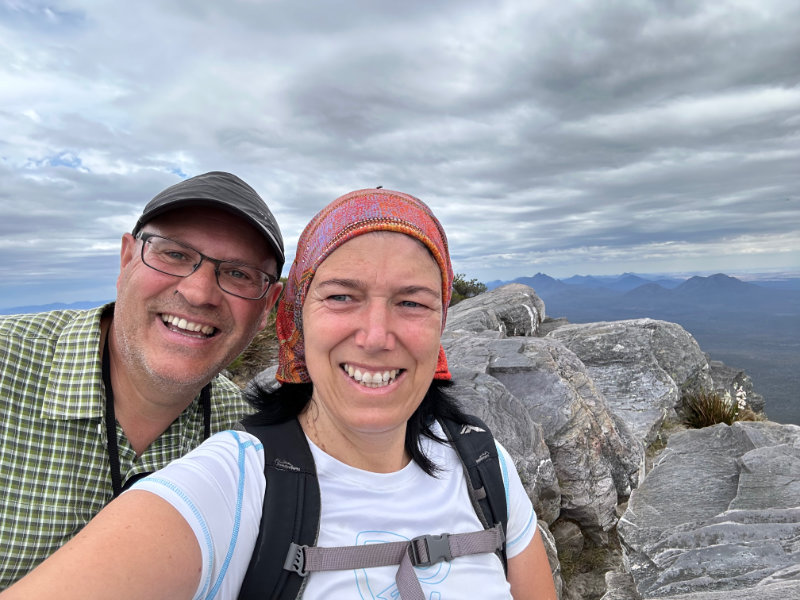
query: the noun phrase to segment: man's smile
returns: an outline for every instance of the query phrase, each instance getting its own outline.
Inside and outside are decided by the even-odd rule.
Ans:
[[[212,337],[217,331],[215,327],[192,322],[178,316],[161,313],[160,317],[167,327],[173,331],[194,336],[203,338]]]

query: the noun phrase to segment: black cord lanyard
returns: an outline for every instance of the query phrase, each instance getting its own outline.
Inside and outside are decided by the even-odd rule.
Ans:
[[[121,492],[137,480],[150,473],[141,473],[129,479],[123,488],[122,483],[116,429],[116,421],[114,407],[113,389],[111,383],[108,335],[107,334],[104,346],[103,354],[102,375],[105,388],[106,403],[105,418],[105,423],[107,443],[107,450],[110,466],[110,473],[112,481],[113,497],[117,497]],[[204,426],[204,440],[210,436],[210,427],[211,415],[210,398],[211,382],[202,388],[200,401],[202,406]]]

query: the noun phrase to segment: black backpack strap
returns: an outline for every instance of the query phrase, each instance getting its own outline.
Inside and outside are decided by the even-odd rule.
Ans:
[[[317,540],[321,507],[319,487],[313,457],[302,429],[295,418],[280,424],[263,426],[245,425],[247,431],[259,438],[264,447],[266,486],[261,523],[253,554],[238,597],[243,600],[257,600],[299,597],[305,578],[299,574],[283,568],[287,554],[292,544],[313,546]]]
[[[468,414],[467,423],[458,423],[449,419],[441,419],[441,423],[448,438],[452,443],[463,464],[467,477],[468,491],[477,515],[486,529],[501,523],[504,535],[507,528],[508,514],[505,490],[497,449],[494,439],[488,427],[477,417]],[[507,574],[506,544],[497,552]]]

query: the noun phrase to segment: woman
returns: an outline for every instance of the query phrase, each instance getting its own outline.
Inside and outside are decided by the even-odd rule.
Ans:
[[[467,495],[463,471],[436,418],[466,418],[442,390],[451,377],[440,341],[451,293],[453,275],[445,233],[426,205],[410,195],[380,189],[356,191],[341,197],[322,210],[304,230],[278,311],[279,365],[276,377],[282,385],[275,391],[261,391],[256,400],[259,423],[297,418],[309,443],[318,475],[322,508],[317,546],[347,546],[412,538],[440,532],[467,533],[483,528]],[[56,581],[60,598],[101,598],[110,594],[124,598],[233,598],[237,595],[257,537],[265,485],[263,453],[256,437],[240,431],[216,434],[198,449],[136,485],[98,515],[77,537],[7,592],[9,599],[51,596]],[[507,578],[500,560],[494,553],[470,554],[416,573],[425,598],[557,598],[533,509],[507,453],[500,447],[500,457],[508,467]],[[362,598],[395,596],[396,566],[310,573],[303,591],[303,598]]]

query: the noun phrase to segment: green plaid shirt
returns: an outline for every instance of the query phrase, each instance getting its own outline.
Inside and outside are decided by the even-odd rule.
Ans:
[[[73,536],[113,497],[103,418],[105,397],[99,348],[101,315],[113,304],[86,311],[68,310],[36,314],[0,317],[0,591],[19,579]],[[198,397],[138,459],[121,429],[117,425],[120,465],[123,482],[133,475],[157,470],[200,444],[203,436],[203,416]],[[237,386],[220,375],[213,381],[211,433],[231,428],[248,409]]]

